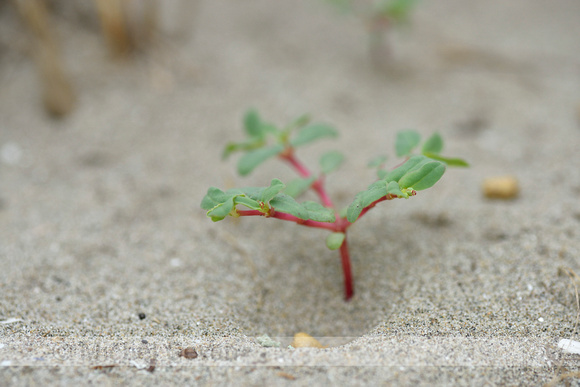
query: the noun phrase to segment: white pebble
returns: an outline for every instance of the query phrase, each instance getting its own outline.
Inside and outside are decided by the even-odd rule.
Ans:
[[[532,292],[531,291],[533,290],[533,286],[530,284],[527,285],[528,291]]]
[[[20,146],[16,143],[12,142],[5,143],[0,149],[0,157],[4,163],[11,165],[16,165],[21,161],[22,155],[22,150]]]
[[[558,347],[562,349],[563,351],[567,353],[580,354],[580,342],[572,340],[566,339],[561,339],[558,344]]]
[[[5,360],[0,363],[1,368],[2,367],[8,367],[12,365],[12,362],[9,360]]]
[[[174,258],[170,260],[170,265],[173,267],[180,267],[182,264],[181,260],[178,258]]]
[[[22,321],[21,319],[17,318],[8,318],[8,319],[1,321],[0,320],[0,324],[9,324]]]
[[[539,317],[538,320],[540,322],[544,322],[544,318],[543,317]]]

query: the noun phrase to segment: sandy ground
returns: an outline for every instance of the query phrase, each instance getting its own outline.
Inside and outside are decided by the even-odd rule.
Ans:
[[[561,338],[578,339],[575,287],[566,270],[580,273],[580,134],[578,111],[580,100],[580,2],[573,0],[423,1],[413,18],[413,27],[393,34],[394,60],[385,74],[370,66],[363,24],[313,0],[203,1],[188,40],[169,42],[130,63],[110,62],[98,35],[67,17],[59,21],[59,32],[78,97],[78,108],[62,122],[49,119],[41,108],[34,64],[17,49],[18,39],[3,39],[0,58],[0,385],[89,384],[157,385],[162,384],[259,385],[263,384],[538,385],[580,368],[580,355],[564,354],[556,345]],[[340,129],[341,138],[299,152],[306,162],[314,163],[322,150],[335,148],[348,153],[349,164],[330,177],[327,186],[342,206],[374,179],[365,164],[372,155],[393,152],[393,137],[399,129],[415,128],[426,136],[437,130],[447,139],[446,154],[464,157],[473,164],[469,170],[452,170],[433,188],[410,200],[383,203],[353,228],[349,236],[357,294],[350,303],[342,300],[342,275],[337,254],[324,248],[325,233],[266,219],[228,220],[214,225],[198,206],[208,187],[266,185],[273,176],[289,181],[293,172],[275,160],[245,179],[234,175],[234,161],[219,161],[225,141],[241,138],[241,115],[251,105],[279,125],[305,112]],[[480,184],[486,176],[514,174],[521,184],[521,196],[512,202],[483,199]],[[301,330],[319,338],[328,349],[285,349],[292,336]],[[263,333],[281,339],[283,348],[264,348],[254,339]],[[195,360],[178,356],[185,347],[193,347],[199,355]],[[2,13],[0,24],[15,25],[8,12]]]

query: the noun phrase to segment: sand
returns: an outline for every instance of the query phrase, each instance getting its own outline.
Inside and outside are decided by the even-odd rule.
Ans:
[[[580,355],[566,354],[556,346],[561,338],[579,340],[573,273],[580,273],[580,132],[578,112],[580,101],[580,4],[576,1],[423,1],[410,27],[392,34],[392,62],[382,71],[371,66],[363,23],[315,1],[202,1],[189,39],[172,40],[128,62],[111,61],[99,35],[73,17],[59,16],[59,35],[78,99],[75,111],[62,121],[49,118],[42,109],[35,66],[21,49],[17,24],[4,6],[0,24],[15,37],[1,39],[0,55],[0,385],[100,384],[313,385],[540,385],[578,369]],[[312,166],[323,150],[337,149],[347,153],[348,164],[328,178],[328,188],[341,207],[373,180],[375,174],[364,165],[373,155],[388,154],[394,159],[393,143],[396,131],[412,127],[426,136],[438,130],[446,140],[445,154],[467,158],[470,169],[450,169],[436,186],[411,199],[382,203],[348,233],[357,293],[352,301],[344,303],[339,255],[324,248],[325,232],[267,219],[231,219],[213,224],[198,206],[208,187],[267,185],[273,176],[288,181],[294,172],[276,160],[243,178],[235,174],[235,157],[223,163],[219,158],[225,142],[242,138],[241,117],[248,107],[256,107],[268,121],[281,125],[308,111],[317,120],[334,124],[342,137],[305,148],[297,154]],[[521,194],[513,200],[486,200],[480,187],[485,178],[506,175],[517,177]],[[302,331],[318,338],[327,349],[287,349],[293,335]],[[255,338],[265,334],[283,343],[279,348],[263,348]],[[194,360],[179,355],[189,346],[199,354]]]

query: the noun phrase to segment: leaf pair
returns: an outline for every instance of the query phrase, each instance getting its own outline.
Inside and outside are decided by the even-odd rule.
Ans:
[[[278,193],[284,189],[285,185],[278,179],[273,179],[269,187],[250,187],[243,189],[230,189],[225,192],[215,187],[210,188],[201,203],[201,208],[207,210],[207,216],[211,218],[214,222],[222,220],[229,215],[235,215],[234,208],[239,204],[243,205],[250,209],[267,213],[271,209],[268,205],[272,199],[276,197]]]
[[[296,202],[296,200],[290,196],[285,194],[278,194],[270,203],[275,212],[280,212],[290,214],[300,219],[329,223],[335,222],[336,218],[334,212],[330,209],[325,207],[319,203],[312,201],[307,201],[300,203]]]
[[[273,179],[269,187],[250,187],[239,189],[231,189],[224,192],[216,187],[211,187],[203,199],[201,205],[202,209],[207,210],[207,216],[215,222],[222,220],[229,215],[236,216],[235,208],[238,204],[246,207],[252,210],[256,210],[268,215],[272,210],[279,212],[290,214],[304,220],[312,220],[322,222],[335,222],[335,217],[334,212],[318,203],[309,201],[301,203],[296,202],[294,198],[282,192],[286,187],[279,179]]]
[[[442,137],[437,133],[435,133],[425,141],[421,149],[421,153],[429,158],[443,162],[449,166],[468,167],[468,163],[461,159],[457,158],[447,158],[440,155],[444,145]],[[418,132],[411,130],[406,130],[398,133],[396,139],[395,146],[397,157],[410,156],[412,152],[420,143],[421,138]]]
[[[306,115],[300,117],[295,120],[282,131],[275,126],[262,120],[258,113],[253,109],[246,112],[244,119],[244,128],[248,138],[246,141],[237,143],[229,143],[226,147],[223,154],[223,158],[226,158],[233,153],[239,151],[247,152],[240,159],[237,166],[239,174],[243,176],[247,175],[253,171],[256,167],[272,157],[277,156],[284,152],[288,148],[294,148],[305,145],[323,138],[337,137],[338,133],[334,128],[328,125],[316,123],[309,124],[309,117]],[[289,139],[290,135],[293,130],[298,130],[295,137]],[[274,144],[268,144],[268,137],[273,137]]]
[[[359,192],[347,210],[346,216],[348,221],[352,223],[356,221],[364,208],[383,198],[388,194],[401,198],[407,198],[415,191],[423,190],[431,187],[441,178],[444,173],[446,168],[444,163],[429,158],[423,155],[414,155],[402,165],[395,169],[389,172],[379,170],[380,180],[372,184],[364,191]]]

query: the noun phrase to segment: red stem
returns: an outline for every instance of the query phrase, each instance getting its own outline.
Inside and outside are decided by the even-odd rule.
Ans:
[[[341,231],[336,228],[340,224],[336,222],[331,223],[308,220],[301,219],[293,215],[285,213],[273,211],[269,214],[256,210],[237,210],[237,213],[241,216],[263,216],[294,222],[298,224],[303,226],[316,228],[325,229],[332,231]]]
[[[344,219],[340,218],[337,213],[335,222],[330,223],[301,219],[293,215],[281,212],[276,212],[274,208],[265,213],[257,210],[236,210],[240,216],[264,216],[292,222],[303,226],[329,230],[336,232],[342,232],[346,234],[346,230],[353,224]],[[344,278],[345,300],[348,301],[354,296],[354,283],[351,269],[350,256],[346,236],[340,248],[341,260]],[[297,172],[302,178],[308,178],[313,174],[301,163],[294,156],[292,147],[283,152],[279,157],[288,162]],[[324,184],[323,175],[312,183],[311,188],[316,191],[323,205],[327,207],[334,208],[332,201],[324,188]],[[363,216],[372,208],[380,202],[396,198],[397,197],[388,193],[387,195],[373,202],[362,210],[357,220]],[[412,195],[417,194],[414,190]]]
[[[340,248],[341,259],[343,271],[344,279],[345,296],[345,300],[348,301],[353,297],[354,293],[354,283],[351,270],[349,251],[346,236]]]

